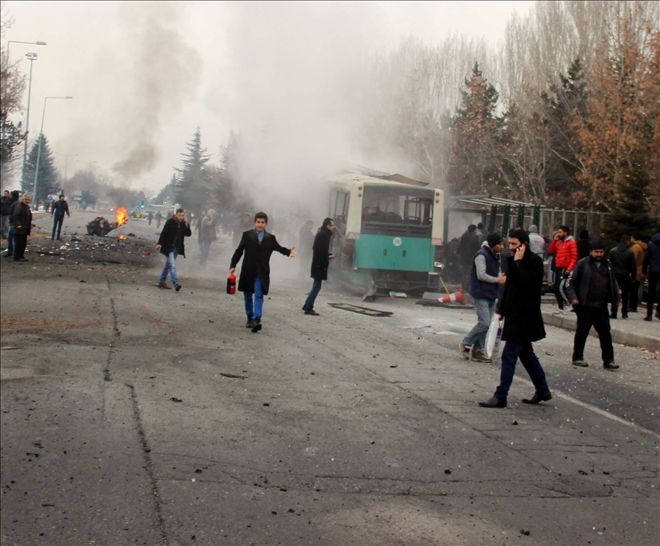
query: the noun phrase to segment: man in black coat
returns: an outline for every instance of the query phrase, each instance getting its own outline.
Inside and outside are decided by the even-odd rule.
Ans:
[[[585,345],[591,326],[595,328],[600,342],[603,365],[606,370],[613,370],[620,367],[614,363],[614,353],[610,328],[608,309],[608,303],[619,303],[619,290],[611,264],[605,257],[605,243],[600,240],[594,240],[591,244],[590,255],[579,260],[569,277],[566,288],[570,303],[574,306],[577,317],[577,323],[574,339],[572,365],[583,367],[589,366],[583,359]]]
[[[491,399],[479,403],[480,407],[493,408],[506,408],[508,392],[514,377],[516,362],[520,359],[535,387],[535,392],[531,399],[523,399],[524,403],[535,404],[552,399],[543,368],[533,350],[532,342],[545,338],[545,331],[540,307],[543,276],[543,260],[528,249],[529,241],[528,234],[522,230],[514,230],[509,233],[508,244],[511,255],[508,259],[507,275],[503,296],[498,306],[498,313],[504,320],[502,338],[505,342],[502,357],[500,383]]]
[[[51,210],[51,214],[54,218],[51,240],[54,240],[57,233],[57,240],[60,240],[62,227],[65,214],[70,217],[69,207],[64,195],[65,194],[61,194],[58,201],[53,203]]]
[[[306,315],[318,316],[319,314],[314,309],[314,304],[322,285],[322,281],[327,279],[327,274],[329,265],[329,261],[333,256],[330,252],[330,244],[332,235],[335,229],[335,221],[331,218],[325,218],[314,239],[313,246],[313,255],[311,267],[311,277],[314,279],[312,288],[302,308]]]
[[[28,194],[24,194],[20,201],[14,206],[12,217],[14,244],[13,255],[14,261],[21,262],[27,261],[24,255],[27,244],[27,239],[31,232],[32,222],[32,213],[30,207],[31,198]]]
[[[185,251],[184,238],[191,236],[190,224],[183,208],[178,208],[173,216],[167,220],[161,232],[156,249],[167,258],[160,277],[158,287],[162,289],[172,289],[165,283],[169,272],[172,282],[177,292],[182,288],[178,281],[176,270],[176,259],[177,255],[181,255],[185,257]]]
[[[622,305],[621,310],[623,319],[627,319],[628,315],[630,294],[633,279],[636,274],[636,262],[635,257],[632,251],[629,247],[629,237],[624,235],[618,244],[609,251],[608,259],[612,266],[616,280],[621,292]],[[612,302],[610,319],[617,319],[618,306],[618,302]]]
[[[261,322],[264,296],[268,294],[270,279],[270,270],[269,261],[273,251],[292,257],[296,256],[295,248],[289,249],[281,246],[277,241],[274,235],[266,231],[268,216],[263,211],[255,214],[255,227],[242,233],[240,242],[232,257],[230,267],[230,274],[234,274],[237,265],[244,253],[245,255],[239,279],[238,290],[244,293],[245,310],[247,317],[246,327],[251,328],[254,333],[260,331],[262,327]]]

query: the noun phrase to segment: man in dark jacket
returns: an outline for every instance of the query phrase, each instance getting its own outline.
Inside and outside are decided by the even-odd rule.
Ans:
[[[568,280],[566,288],[570,303],[574,306],[577,316],[577,325],[574,338],[572,365],[583,367],[589,366],[583,359],[585,344],[590,330],[593,325],[599,337],[604,369],[613,370],[620,367],[614,363],[614,354],[610,329],[608,309],[608,303],[614,303],[619,301],[619,291],[611,265],[605,258],[605,245],[603,241],[597,239],[592,241],[590,255],[579,260]]]
[[[495,304],[498,294],[498,286],[506,283],[506,276],[499,272],[499,266],[498,255],[503,251],[502,237],[497,233],[490,233],[486,238],[486,242],[474,256],[470,275],[469,292],[473,299],[478,322],[461,342],[459,348],[460,355],[466,359],[471,359],[478,362],[488,362],[492,361],[483,351],[487,334],[495,308]]]
[[[51,214],[54,218],[52,234],[51,240],[54,240],[57,231],[57,240],[60,240],[62,227],[65,214],[70,217],[69,207],[64,195],[61,194],[58,201],[53,203],[51,210]]]
[[[457,250],[457,262],[459,266],[462,287],[467,290],[469,285],[469,276],[473,260],[475,253],[479,250],[480,246],[479,240],[477,234],[477,226],[471,223],[466,230],[461,236],[459,242]]]
[[[185,251],[184,238],[191,236],[190,224],[183,208],[178,208],[173,216],[167,220],[161,232],[156,249],[167,258],[160,277],[158,287],[162,289],[172,289],[166,283],[167,275],[170,274],[172,282],[177,292],[182,288],[178,281],[176,270],[176,259],[177,255],[181,255],[185,257]]]
[[[270,269],[269,262],[272,252],[276,251],[286,256],[295,257],[296,253],[294,248],[289,249],[281,246],[277,241],[274,235],[266,231],[268,218],[265,212],[257,212],[255,216],[255,228],[243,232],[238,246],[232,257],[230,265],[230,274],[234,274],[237,265],[244,253],[245,255],[239,279],[238,290],[244,293],[245,310],[247,317],[246,327],[251,328],[254,333],[259,332],[262,328],[261,322],[264,296],[268,294],[270,279]]]
[[[653,235],[647,246],[643,267],[643,273],[648,277],[648,288],[647,315],[643,320],[648,321],[652,321],[654,302],[658,302],[655,317],[660,320],[660,302],[656,298],[658,297],[657,292],[660,285],[660,230]]]
[[[311,268],[311,277],[314,279],[312,288],[302,308],[306,315],[318,316],[319,314],[314,309],[314,304],[322,285],[322,281],[327,279],[327,274],[329,265],[329,261],[333,256],[330,252],[330,244],[333,233],[335,229],[335,221],[331,218],[325,218],[314,239],[312,247],[313,253]]]
[[[32,222],[32,213],[30,207],[31,200],[29,194],[24,194],[20,202],[16,203],[13,210],[12,219],[14,234],[14,242],[13,257],[15,262],[23,262],[27,261],[24,255],[27,244],[27,239],[31,232]]]
[[[623,320],[628,318],[629,300],[632,283],[636,270],[635,256],[629,247],[629,236],[623,236],[618,244],[609,251],[608,258],[612,266],[616,280],[621,292],[622,307],[621,308]],[[618,302],[612,302],[610,319],[617,319],[618,306]]]
[[[504,320],[502,339],[506,341],[502,356],[500,383],[491,399],[479,403],[480,407],[493,408],[506,408],[508,392],[514,377],[516,362],[520,359],[535,387],[535,392],[531,399],[523,399],[523,403],[534,404],[552,399],[543,368],[533,350],[532,342],[545,338],[545,333],[541,310],[541,296],[543,277],[543,260],[528,249],[529,239],[527,233],[521,230],[514,230],[509,233],[508,244],[511,255],[508,259],[507,275],[503,296],[498,306],[498,313]]]
[[[5,237],[7,236],[8,226],[8,221],[10,213],[11,201],[11,196],[8,190],[5,190],[3,194],[0,206],[0,236]]]

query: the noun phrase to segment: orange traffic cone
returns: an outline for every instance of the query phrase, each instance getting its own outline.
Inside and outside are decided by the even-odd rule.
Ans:
[[[439,302],[444,303],[457,302],[464,305],[464,291],[460,290],[454,293],[444,295],[437,299]]]

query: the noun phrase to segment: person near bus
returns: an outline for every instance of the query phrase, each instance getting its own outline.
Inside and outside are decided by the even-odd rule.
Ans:
[[[469,292],[473,299],[478,321],[460,344],[459,350],[462,357],[466,359],[470,358],[474,361],[490,363],[491,359],[484,353],[485,341],[495,308],[495,304],[498,294],[498,285],[503,285],[506,281],[506,276],[499,273],[499,266],[498,255],[503,251],[503,240],[501,235],[497,233],[492,233],[487,235],[486,239],[474,257],[470,274]]]
[[[62,193],[59,197],[58,201],[54,201],[51,208],[51,214],[54,218],[51,240],[54,240],[57,235],[57,240],[60,240],[63,223],[65,214],[70,217],[69,207],[64,195]]]
[[[312,287],[304,304],[302,309],[306,315],[318,316],[320,314],[314,310],[315,301],[320,291],[322,285],[322,281],[327,280],[327,274],[330,260],[333,256],[330,252],[330,244],[333,233],[335,229],[335,221],[331,218],[325,218],[314,239],[312,248],[313,254],[311,268],[311,277],[314,278]]]

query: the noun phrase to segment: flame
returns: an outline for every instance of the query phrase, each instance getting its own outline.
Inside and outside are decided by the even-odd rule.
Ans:
[[[126,208],[117,208],[115,215],[117,227],[126,224],[128,217]]]
[[[121,234],[119,237],[120,242],[121,241],[126,240],[127,236],[125,234]]]

